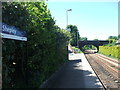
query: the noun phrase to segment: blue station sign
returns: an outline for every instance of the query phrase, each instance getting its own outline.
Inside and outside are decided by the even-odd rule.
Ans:
[[[4,23],[2,23],[2,30],[0,31],[1,35],[2,38],[15,39],[16,40],[27,41],[27,36],[25,35],[27,35],[26,31],[22,30],[20,30],[20,29],[13,26],[10,26]]]

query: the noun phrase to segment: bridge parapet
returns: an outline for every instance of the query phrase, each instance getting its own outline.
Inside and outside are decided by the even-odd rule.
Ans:
[[[78,46],[80,49],[85,45],[92,45],[96,46],[99,51],[99,46],[101,46],[109,43],[109,41],[107,40],[86,40],[84,41],[78,41]]]

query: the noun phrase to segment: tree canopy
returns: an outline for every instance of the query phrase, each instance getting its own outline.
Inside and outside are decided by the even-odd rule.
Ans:
[[[76,25],[68,25],[67,28],[68,29],[70,30],[71,36],[70,44],[74,46],[77,46],[77,41],[80,40],[80,35],[78,31],[78,29]]]
[[[117,40],[118,38],[118,36],[109,36],[108,39],[113,39]]]
[[[87,40],[87,37],[81,37],[80,40],[85,41]]]

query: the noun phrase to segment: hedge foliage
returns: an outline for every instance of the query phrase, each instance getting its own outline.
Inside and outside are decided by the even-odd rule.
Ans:
[[[2,4],[2,8],[3,22],[9,25],[14,26],[21,29],[22,30],[26,30],[27,34],[28,41],[26,42],[19,41],[6,39],[2,39],[2,54],[3,60],[2,58],[3,66],[3,73],[2,71],[3,79],[3,88],[14,88],[27,87],[25,88],[32,87],[37,88],[52,74],[65,62],[67,61],[67,46],[68,42],[67,42],[70,38],[70,33],[66,30],[61,30],[56,24],[55,26],[55,21],[52,17],[50,12],[47,8],[47,5],[43,2],[3,2]]]
[[[106,55],[118,58],[120,59],[120,46],[110,46],[112,47],[108,46],[99,46],[99,52]]]

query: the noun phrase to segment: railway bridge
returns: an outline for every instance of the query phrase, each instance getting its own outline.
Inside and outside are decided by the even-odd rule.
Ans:
[[[98,51],[99,51],[99,46],[101,46],[109,43],[109,41],[107,40],[87,40],[83,41],[78,41],[78,46],[81,50],[83,46],[86,45],[92,45],[96,46]]]

